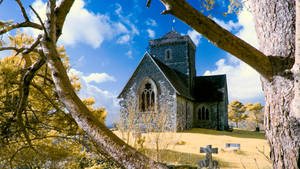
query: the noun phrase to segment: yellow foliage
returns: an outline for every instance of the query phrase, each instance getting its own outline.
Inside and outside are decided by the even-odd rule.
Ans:
[[[86,133],[80,130],[70,113],[65,112],[65,107],[59,101],[51,75],[50,71],[45,64],[37,71],[31,83],[26,108],[22,115],[28,134],[29,139],[31,139],[32,149],[28,144],[23,135],[21,128],[14,115],[20,98],[19,94],[19,90],[23,75],[26,67],[31,66],[40,57],[36,52],[32,52],[25,56],[17,55],[14,52],[13,55],[0,59],[0,129],[0,168],[49,168],[78,168],[89,167],[97,164],[95,160],[100,158],[95,152],[95,148],[91,142],[86,136]],[[31,44],[34,40],[25,34],[17,31],[17,35],[9,37],[10,45],[20,47]],[[96,117],[104,124],[107,113],[104,108],[96,108],[92,106],[95,102],[94,98],[87,98],[85,103]],[[57,48],[66,68],[69,68],[69,59],[63,46]],[[81,85],[77,76],[72,76],[70,79],[75,90],[79,92]],[[90,153],[85,152],[88,149]],[[92,163],[93,159],[95,163]]]

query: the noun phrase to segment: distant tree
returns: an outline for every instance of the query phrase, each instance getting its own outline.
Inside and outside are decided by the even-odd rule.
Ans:
[[[256,131],[257,131],[261,130],[259,128],[259,124],[261,124],[263,119],[263,112],[262,112],[264,107],[265,106],[263,106],[259,103],[258,102],[254,104],[250,103],[247,103],[244,107],[247,112],[249,112],[249,120],[255,122],[256,124]]]
[[[244,113],[246,112],[244,111],[246,111],[244,105],[240,102],[236,100],[232,102],[228,105],[228,119],[235,123],[237,128],[239,127],[239,122],[245,121],[248,117],[248,115]]]

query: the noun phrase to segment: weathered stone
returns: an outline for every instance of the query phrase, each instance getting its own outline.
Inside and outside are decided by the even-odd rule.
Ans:
[[[217,154],[218,152],[218,148],[212,148],[212,145],[208,145],[204,148],[205,147],[200,147],[200,153],[206,153],[206,160],[201,160],[198,162],[198,166],[201,168],[205,167],[211,169],[219,168],[218,167],[218,163],[217,161],[213,161],[212,158],[212,153],[213,153]]]

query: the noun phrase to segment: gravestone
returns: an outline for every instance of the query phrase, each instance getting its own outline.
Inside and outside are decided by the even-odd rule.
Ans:
[[[237,152],[239,150],[235,149],[238,148],[240,151],[240,144],[234,143],[225,143],[225,147],[228,148],[234,148],[233,151],[233,152]]]
[[[226,148],[234,147],[238,147],[236,148],[240,149],[240,144],[232,143],[227,143],[225,144]]]
[[[205,147],[200,147],[200,153],[206,153],[206,160],[200,160],[198,163],[198,165],[200,168],[205,167],[210,169],[214,169],[218,168],[218,162],[214,160],[213,162],[212,157],[212,153],[213,153],[217,154],[218,152],[218,148],[212,148],[212,145],[208,145],[204,148]]]

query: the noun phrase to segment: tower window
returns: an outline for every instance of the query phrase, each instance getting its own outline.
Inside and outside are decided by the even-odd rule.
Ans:
[[[166,60],[170,60],[171,58],[171,50],[169,49],[167,49],[165,53],[165,58]]]

